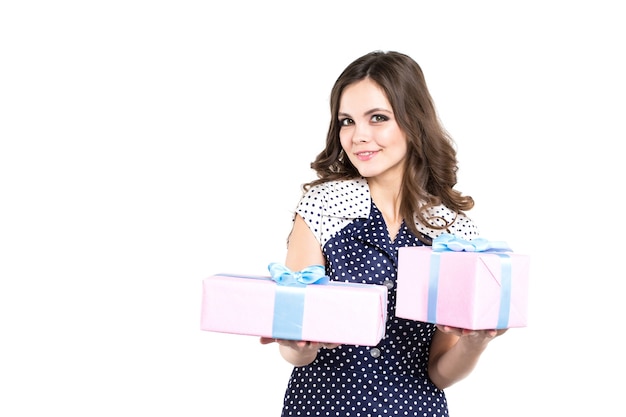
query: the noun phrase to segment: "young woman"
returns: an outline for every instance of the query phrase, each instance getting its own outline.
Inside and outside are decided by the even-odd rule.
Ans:
[[[433,238],[446,231],[469,241],[478,236],[476,227],[464,213],[473,207],[474,201],[453,188],[456,183],[457,161],[453,142],[441,125],[420,67],[413,59],[403,53],[374,51],[355,60],[340,75],[331,92],[331,118],[325,148],[311,165],[319,178],[304,185],[304,193],[297,207],[289,239],[285,265],[294,272],[315,264],[325,265],[326,272],[332,280],[386,285],[389,289],[386,335],[377,346],[361,346],[322,344],[315,341],[292,341],[261,338],[261,344],[277,342],[282,357],[294,366],[284,399],[283,416],[448,416],[448,408],[444,389],[466,377],[474,368],[487,345],[505,330],[470,331],[397,318],[395,314],[395,288],[399,247],[429,244]]]

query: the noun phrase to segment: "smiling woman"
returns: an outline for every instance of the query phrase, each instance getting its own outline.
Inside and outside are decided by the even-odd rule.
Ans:
[[[473,207],[474,199],[455,190],[457,163],[453,142],[439,123],[420,66],[404,53],[373,51],[352,62],[337,79],[331,94],[331,120],[324,149],[310,166],[317,171],[318,179],[305,185],[289,237],[286,265],[293,270],[300,270],[311,265],[323,265],[332,280],[385,286],[388,290],[387,316],[385,337],[373,347],[305,340],[260,339],[263,344],[278,343],[282,357],[294,366],[285,396],[282,415],[370,416],[392,414],[438,417],[449,415],[444,390],[467,376],[474,368],[489,342],[507,330],[465,330],[400,318],[395,315],[398,252],[401,247],[429,245],[435,237],[447,232],[468,240],[478,237],[477,227],[463,212]]]

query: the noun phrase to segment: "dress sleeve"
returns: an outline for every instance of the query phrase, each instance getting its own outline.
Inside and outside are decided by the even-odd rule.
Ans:
[[[324,196],[320,186],[314,186],[304,194],[297,205],[295,213],[300,215],[313,233],[320,244],[322,243],[321,233],[323,221],[324,205]]]
[[[359,179],[339,181],[331,181],[311,187],[302,197],[297,206],[296,211],[305,221],[322,247],[337,233],[356,218],[368,218],[371,207],[371,200],[366,179]]]

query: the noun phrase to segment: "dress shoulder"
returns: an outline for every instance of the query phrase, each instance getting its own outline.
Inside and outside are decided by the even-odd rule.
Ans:
[[[295,212],[303,218],[322,246],[338,231],[357,218],[369,218],[372,203],[368,183],[364,177],[350,180],[331,181],[313,186],[304,193],[299,202]],[[443,233],[450,233],[466,240],[471,240],[479,236],[478,229],[472,220],[463,213],[458,213],[443,205],[439,205],[427,208],[426,214],[429,224],[425,225],[420,223],[416,216],[414,220],[419,231],[434,239]],[[431,226],[443,226],[446,228],[440,229]]]
[[[479,237],[479,231],[473,220],[463,213],[458,213],[443,205],[429,207],[426,211],[426,217],[430,224],[426,225],[421,224],[417,218],[414,218],[419,231],[434,239],[444,233],[449,233],[466,240],[470,240]],[[444,226],[443,230],[435,228],[431,226]]]
[[[316,185],[307,190],[298,203],[296,211],[305,221],[322,246],[339,230],[356,218],[368,218],[371,207],[371,198],[367,181],[362,178],[350,180],[332,181]]]

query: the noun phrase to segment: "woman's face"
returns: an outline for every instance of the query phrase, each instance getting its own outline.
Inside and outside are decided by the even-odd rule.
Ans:
[[[339,135],[342,148],[351,162],[363,177],[374,179],[401,179],[404,168],[404,161],[407,151],[407,142],[405,133],[401,130],[396,121],[390,104],[382,89],[368,77],[345,88],[340,99],[338,116],[340,124],[340,131]]]

